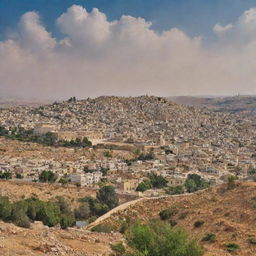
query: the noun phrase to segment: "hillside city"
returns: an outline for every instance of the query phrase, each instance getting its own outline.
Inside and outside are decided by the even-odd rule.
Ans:
[[[193,256],[213,256],[226,255],[239,251],[242,256],[253,255],[254,231],[247,222],[251,222],[255,203],[254,191],[256,176],[255,131],[256,123],[250,105],[248,111],[239,112],[217,108],[215,104],[207,106],[201,100],[193,99],[193,104],[180,104],[166,98],[145,95],[138,97],[120,97],[106,96],[93,99],[78,100],[74,97],[62,102],[56,102],[49,104],[3,105],[0,109],[0,217],[0,233],[2,240],[1,248],[5,256],[11,253],[32,256],[35,252],[44,255],[104,256],[108,255],[123,256],[138,250],[130,243],[140,241],[141,232],[135,228],[147,230],[158,237],[159,228],[166,230],[175,240],[187,237],[181,246],[187,246],[191,251],[190,239],[197,235],[201,240],[196,240]],[[247,229],[235,236],[237,220]],[[166,245],[161,245],[157,250],[154,245],[150,250],[154,256]],[[174,233],[182,226],[185,233]],[[224,212],[227,206],[232,208],[232,212]],[[134,231],[135,241],[128,235]],[[179,250],[177,243],[172,250]],[[85,238],[87,245],[82,247]],[[18,245],[13,248],[12,241]],[[249,101],[244,97],[241,102]]]
[[[88,138],[93,144],[87,151],[103,150],[103,156],[99,159],[81,154],[78,159],[56,159],[49,157],[36,157],[32,155],[28,157],[15,157],[5,153],[1,158],[0,167],[0,172],[11,172],[13,178],[18,178],[28,181],[38,181],[41,172],[50,170],[58,176],[58,180],[67,179],[70,183],[83,186],[96,187],[100,181],[108,182],[113,185],[122,193],[139,195],[135,188],[152,173],[163,176],[168,181],[168,186],[183,185],[189,174],[198,174],[212,185],[226,182],[228,176],[235,175],[241,179],[252,178],[255,172],[256,160],[255,128],[256,124],[254,118],[243,117],[227,112],[215,112],[205,109],[177,104],[169,101],[164,98],[149,96],[139,97],[100,97],[95,99],[77,100],[73,97],[67,101],[38,107],[14,107],[0,110],[0,125],[10,133],[18,133],[19,129],[32,130],[36,134],[56,134],[57,140],[74,141],[78,139]],[[125,158],[112,156],[112,150],[130,151],[131,156]],[[145,191],[145,194],[159,194],[158,190]],[[71,151],[75,148],[69,147],[65,150]]]

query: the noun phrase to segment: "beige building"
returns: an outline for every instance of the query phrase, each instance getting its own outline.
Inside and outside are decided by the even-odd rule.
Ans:
[[[139,183],[139,181],[134,179],[130,179],[132,180],[126,180],[122,181],[120,185],[120,189],[126,192],[133,191],[135,191]]]

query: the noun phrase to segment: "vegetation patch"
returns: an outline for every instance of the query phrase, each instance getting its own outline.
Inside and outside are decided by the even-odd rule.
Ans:
[[[202,241],[213,242],[217,241],[216,240],[216,234],[212,233],[207,233],[202,239]]]
[[[178,213],[178,208],[175,206],[173,206],[173,207],[162,210],[159,214],[159,215],[162,221],[163,220],[167,220],[174,216]]]
[[[240,248],[238,244],[234,243],[230,243],[226,245],[227,249],[227,251],[231,253],[234,252],[235,252]]]
[[[204,251],[202,247],[195,239],[191,238],[187,232],[182,229],[178,228],[173,228],[170,224],[166,222],[156,221],[152,221],[147,224],[143,224],[139,222],[135,224],[125,233],[125,237],[127,242],[127,247],[124,251],[124,247],[119,244],[114,248],[114,255],[117,256],[157,256],[161,255],[170,256],[204,256]],[[120,255],[120,250],[123,252]],[[116,249],[118,250],[116,253]]]
[[[194,227],[198,228],[202,226],[205,222],[203,220],[199,220],[194,223]]]

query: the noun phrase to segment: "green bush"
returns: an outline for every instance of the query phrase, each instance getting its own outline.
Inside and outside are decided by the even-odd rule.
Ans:
[[[51,227],[57,225],[55,224],[60,224],[62,228],[66,228],[75,224],[75,219],[74,214],[69,205],[62,197],[58,197],[56,202],[48,202],[42,201],[34,197],[23,200],[17,201],[11,204],[7,197],[0,197],[0,219],[7,221],[11,221],[20,226],[25,227],[29,227],[31,222],[36,221],[42,221],[46,225]]]
[[[85,203],[80,204],[79,208],[75,210],[75,215],[76,219],[85,219],[89,218],[89,217],[91,213],[90,207],[89,203],[85,202]]]
[[[113,229],[112,228],[111,226],[102,224],[100,224],[96,226],[91,229],[92,232],[105,233],[111,233]]]
[[[125,247],[122,242],[118,242],[120,243],[113,244],[112,243],[111,248],[116,254],[116,256],[123,256],[126,250]]]
[[[239,245],[238,245],[235,243],[230,243],[226,245],[228,253],[229,252],[235,252],[239,249]]]
[[[12,206],[10,202],[9,201],[8,197],[0,197],[0,219],[3,219],[5,221],[10,220],[12,212]]]
[[[82,198],[79,200],[82,204],[85,203],[89,204],[90,212],[90,216],[100,216],[104,214],[109,211],[109,206],[101,202],[97,199],[93,197],[89,196],[85,196],[87,197]]]
[[[151,183],[153,188],[162,188],[166,187],[168,182],[167,181],[162,175],[150,174],[149,177]]]
[[[129,227],[129,223],[126,221],[124,221],[121,225],[119,231],[119,232],[123,234],[127,231]]]
[[[209,182],[208,182],[201,177],[200,175],[194,174],[189,174],[185,182],[185,186],[188,192],[191,193],[209,187]]]
[[[136,187],[136,191],[142,192],[146,192],[145,191],[152,188],[152,185],[150,181],[148,180],[146,180],[138,184],[137,189]]]
[[[230,190],[235,188],[235,182],[237,179],[237,177],[235,176],[229,176],[228,178],[227,189]]]
[[[41,182],[45,182],[52,183],[56,181],[58,177],[56,174],[51,171],[42,171],[40,175],[39,176],[39,181]]]
[[[162,222],[152,222],[148,224],[143,224],[139,223],[135,224],[127,234],[126,237],[128,244],[135,252],[129,255],[133,256],[137,255],[158,256],[202,256],[204,253],[202,247],[194,240],[190,238],[188,234],[183,230],[179,228],[172,228],[168,223]]]
[[[117,206],[118,204],[118,197],[113,186],[105,186],[101,188],[100,188],[98,192],[97,193],[97,199],[98,199],[100,203],[105,204],[111,209]]]
[[[179,219],[184,219],[188,216],[189,212],[187,211],[182,213],[181,213],[179,217]]]
[[[175,206],[173,207],[162,210],[159,214],[159,215],[162,221],[163,220],[167,220],[171,218],[171,217],[176,215],[178,212],[177,206],[176,208]]]
[[[184,192],[184,187],[179,185],[177,186],[171,186],[165,189],[166,194],[171,195],[183,194]]]
[[[0,179],[2,179],[7,180],[12,179],[12,175],[11,172],[5,171],[7,172],[4,172],[0,171]]]
[[[178,223],[178,222],[172,219],[171,218],[169,222],[172,227],[176,226]]]
[[[203,220],[199,220],[194,223],[194,227],[198,228],[202,226],[205,222]]]
[[[18,210],[13,213],[12,218],[13,222],[18,226],[26,228],[29,228],[31,224],[30,221],[30,220],[26,214],[23,210]]]
[[[65,229],[74,225],[75,223],[75,218],[73,214],[74,213],[69,213],[71,214],[62,215],[60,219],[60,225],[62,229]]]
[[[202,241],[214,242],[216,239],[216,235],[213,233],[207,233],[202,239]]]

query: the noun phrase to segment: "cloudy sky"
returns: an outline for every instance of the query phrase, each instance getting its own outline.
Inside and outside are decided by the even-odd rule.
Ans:
[[[62,99],[71,96],[82,98],[103,95],[137,95],[148,94],[164,96],[185,95],[219,95],[256,94],[256,1],[238,0],[128,0],[85,0],[81,1],[61,0],[0,0],[0,97],[40,98],[45,99]]]

